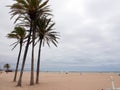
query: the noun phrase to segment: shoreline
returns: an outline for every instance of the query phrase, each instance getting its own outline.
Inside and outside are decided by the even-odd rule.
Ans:
[[[72,73],[120,73],[120,71],[42,71],[42,70],[39,72],[54,72],[52,73],[60,72],[67,73],[65,72]],[[30,70],[24,70],[24,72],[30,72]],[[0,70],[0,72],[4,72],[4,70]],[[15,70],[12,70],[12,72],[15,72]],[[20,70],[17,71],[20,72]],[[34,72],[36,72],[35,70]]]

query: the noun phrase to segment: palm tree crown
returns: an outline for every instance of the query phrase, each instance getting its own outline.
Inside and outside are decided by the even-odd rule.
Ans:
[[[20,43],[22,46],[23,40],[24,40],[26,35],[26,31],[25,28],[18,26],[19,27],[15,27],[13,31],[7,35],[8,38],[12,38],[17,39],[17,42],[16,42],[12,44],[11,45],[15,44],[13,48],[13,49]]]
[[[49,0],[47,0],[44,2],[41,1],[43,0],[13,0],[17,2],[15,3],[11,6],[9,6],[11,10],[10,12],[12,16],[11,18],[14,18],[12,17],[17,16],[17,20],[16,18],[15,22],[20,19],[22,19],[22,21],[27,19],[28,21],[38,19],[41,15],[45,14],[44,15],[46,14],[49,15],[47,14],[52,15],[48,12],[50,12],[49,7],[50,6],[45,4],[47,4]]]
[[[13,38],[20,39],[24,39],[26,34],[25,29],[26,28],[20,27],[15,27],[13,31],[12,32],[8,34],[8,38]]]
[[[38,40],[42,40],[43,44],[44,47],[45,41],[48,45],[49,46],[50,46],[50,42],[52,42],[56,47],[58,42],[57,39],[59,39],[59,37],[58,32],[52,31],[54,30],[53,27],[55,24],[56,23],[52,22],[51,18],[49,19],[48,20],[46,16],[45,16],[43,17],[38,21],[38,25],[37,29],[38,33],[36,34],[38,35],[40,39]]]

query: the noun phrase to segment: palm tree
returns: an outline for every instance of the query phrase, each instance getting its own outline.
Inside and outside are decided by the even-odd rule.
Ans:
[[[10,67],[10,65],[8,63],[4,65],[4,68],[6,68],[6,72],[8,72]]]
[[[58,44],[57,39],[59,39],[59,37],[57,36],[59,36],[57,32],[53,31],[53,25],[54,27],[55,23],[53,23],[51,19],[47,19],[47,17],[45,16],[43,17],[39,20],[38,21],[38,28],[37,26],[38,36],[39,38],[37,42],[39,41],[39,45],[38,56],[37,66],[37,70],[36,73],[37,71],[36,78],[36,82],[38,85],[39,81],[39,72],[40,68],[39,70],[40,66],[40,61],[41,49],[42,43],[44,46],[45,41],[48,45],[49,46],[50,46],[50,42],[52,42],[57,48],[57,42]]]
[[[25,63],[28,50],[29,46],[30,40],[31,35],[33,35],[32,37],[33,41],[32,46],[32,58],[31,63],[32,61],[31,72],[31,76],[30,85],[33,85],[34,84],[33,75],[34,65],[33,67],[34,57],[34,43],[35,31],[33,30],[37,30],[34,28],[36,28],[36,24],[35,24],[37,19],[43,15],[50,15],[49,11],[50,13],[49,6],[47,4],[49,0],[47,0],[43,2],[41,1],[43,0],[13,0],[16,1],[13,5],[10,6],[11,12],[10,12],[12,16],[11,18],[15,16],[17,16],[17,20],[16,18],[15,23],[19,20],[19,21],[24,22],[25,20],[29,22],[31,24],[29,25],[30,27],[28,38],[26,45],[26,47],[24,53],[23,59],[22,66],[19,79],[17,85],[17,86],[21,86],[23,72]]]
[[[18,26],[19,27],[15,27],[13,31],[6,36],[9,38],[17,39],[17,42],[16,42],[11,45],[15,44],[13,48],[13,49],[19,44],[20,45],[19,50],[19,52],[16,65],[15,73],[13,81],[15,82],[16,80],[18,69],[20,59],[22,48],[23,40],[24,40],[26,35],[26,31],[25,28]]]

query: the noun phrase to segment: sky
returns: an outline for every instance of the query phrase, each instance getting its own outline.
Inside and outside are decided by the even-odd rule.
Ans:
[[[120,71],[120,0],[50,0],[49,3],[52,10],[53,16],[54,14],[53,19],[56,24],[55,26],[55,30],[60,33],[60,38],[59,43],[57,48],[51,44],[51,45],[50,49],[46,44],[43,48],[42,46],[41,65],[41,70],[50,71]],[[15,41],[10,39],[6,38],[7,33],[11,32],[13,29],[15,25],[13,23],[14,19],[10,21],[10,15],[9,13],[10,9],[5,5],[11,5],[13,2],[13,0],[0,0],[1,15],[0,20],[0,44],[1,42],[0,49],[0,67],[1,69],[2,65],[9,62],[12,66],[13,67],[15,66],[17,58],[19,48],[17,47],[15,50],[11,51],[12,46],[8,46]],[[30,68],[30,60],[31,56],[30,49],[28,55],[26,63],[26,68]],[[35,53],[36,53],[35,57],[35,61],[37,58],[37,54],[38,46],[36,46]],[[21,60],[22,62],[22,58],[21,56]]]

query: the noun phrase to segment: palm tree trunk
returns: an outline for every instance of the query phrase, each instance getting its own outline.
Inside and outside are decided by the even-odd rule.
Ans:
[[[32,23],[31,21],[30,31],[29,35],[26,46],[23,58],[22,66],[19,79],[17,85],[17,86],[21,86],[22,80],[22,78],[24,67],[26,59],[29,46],[30,40],[32,29]]]
[[[32,53],[31,66],[31,76],[30,81],[30,85],[34,85],[34,46],[32,46]]]
[[[39,76],[40,64],[40,60],[41,50],[42,40],[40,40],[39,47],[38,56],[37,67],[36,80],[36,84],[40,83],[39,82]]]
[[[9,69],[9,67],[7,67],[7,72]]]
[[[33,33],[32,37],[33,41],[32,42],[32,53],[31,66],[31,72],[30,85],[34,85],[34,48],[35,36],[35,32],[33,28]]]
[[[20,57],[22,49],[22,41],[20,41],[20,50],[18,56],[16,67],[15,73],[13,81],[15,82],[16,80],[18,69]]]

